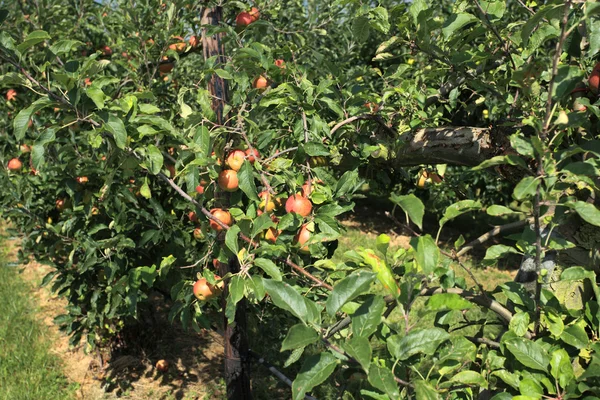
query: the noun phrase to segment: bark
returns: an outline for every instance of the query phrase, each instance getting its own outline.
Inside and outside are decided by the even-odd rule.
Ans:
[[[425,128],[403,134],[400,138],[398,146],[392,154],[392,165],[399,167],[426,164],[445,164],[471,166],[475,166],[499,153],[499,149],[495,142],[495,135],[493,129],[489,128],[465,127],[442,127],[440,128]]]
[[[237,305],[233,324],[229,324],[225,311],[229,292],[229,282],[226,282],[221,301],[224,327],[224,371],[227,390],[227,399],[232,400],[248,400],[252,399],[249,368],[249,350],[247,336],[246,300],[242,299]],[[209,80],[208,88],[212,96],[212,107],[215,112],[217,124],[225,124],[224,107],[228,100],[228,91],[227,82],[214,73]],[[211,57],[217,57],[217,64],[225,63],[225,52],[221,33],[210,36],[207,35],[206,29],[202,29],[202,39],[203,53],[205,60]],[[218,26],[222,18],[222,7],[208,8],[203,9],[201,22],[203,26],[211,25]],[[235,257],[226,264],[221,262],[220,271],[221,276],[225,276],[229,273],[235,274],[239,272],[239,265]],[[222,199],[226,202],[226,197]]]

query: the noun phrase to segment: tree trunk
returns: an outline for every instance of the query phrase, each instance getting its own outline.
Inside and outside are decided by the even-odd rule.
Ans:
[[[249,352],[246,327],[246,302],[243,298],[237,305],[234,322],[230,325],[225,312],[229,290],[229,283],[227,282],[221,299],[224,328],[224,372],[227,389],[227,399],[232,400],[247,400],[252,399],[249,369]],[[209,90],[212,96],[212,107],[216,115],[217,124],[223,124],[226,119],[223,114],[224,107],[228,100],[227,82],[213,73],[209,83]],[[202,38],[203,54],[205,59],[216,56],[217,64],[225,62],[225,53],[221,33],[208,37],[205,29],[202,29]],[[222,7],[209,8],[203,9],[201,22],[203,26],[210,25],[218,26],[222,18]],[[220,263],[220,276],[225,276],[230,272],[234,274],[240,271],[237,259],[233,257],[228,264]]]

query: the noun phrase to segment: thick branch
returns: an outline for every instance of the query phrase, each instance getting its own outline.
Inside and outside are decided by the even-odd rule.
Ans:
[[[492,128],[464,127],[442,127],[438,128],[427,128],[405,133],[400,138],[399,144],[391,156],[395,158],[391,163],[397,167],[427,164],[446,164],[470,166],[474,166],[497,155],[497,148],[493,145]]]

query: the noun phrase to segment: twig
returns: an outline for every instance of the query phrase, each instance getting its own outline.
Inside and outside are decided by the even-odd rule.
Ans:
[[[496,226],[491,230],[477,238],[461,248],[456,254],[457,257],[460,257],[466,254],[476,246],[482,244],[493,237],[497,235],[513,229],[516,229],[526,225],[532,221],[530,219],[523,220],[517,221],[500,226]]]
[[[546,112],[544,120],[543,130],[540,134],[540,139],[544,140],[547,135],[552,113],[553,104],[552,93],[558,71],[558,64],[561,54],[563,46],[567,36],[568,17],[571,5],[571,0],[566,0],[562,22],[561,35],[559,40],[556,45],[555,54],[553,58],[552,74],[548,88],[548,96],[546,104]]]
[[[204,207],[189,195],[171,179],[161,172],[157,176],[167,183],[184,198],[196,206],[196,208],[202,212],[207,218],[213,221],[227,231],[231,228],[213,215],[212,215],[209,210]],[[293,269],[311,280],[321,287],[323,287],[331,291],[332,291],[334,287],[324,282],[293,262],[286,258],[278,257],[277,259],[289,266]],[[239,237],[256,249],[259,245],[240,231]]]
[[[277,152],[271,156],[265,159],[262,163],[263,164],[267,163],[272,160],[278,157],[283,154],[294,151],[298,150],[298,147],[293,147]]]
[[[373,120],[380,124],[385,130],[393,136],[397,135],[396,131],[388,126],[379,115],[373,114],[364,114],[356,116],[350,117],[340,122],[334,126],[331,130],[330,134],[334,133],[343,126],[358,120]]]
[[[505,54],[509,59],[511,63],[514,70],[518,69],[517,68],[514,61],[511,56],[510,49],[510,41],[505,42],[494,25],[491,22],[486,11],[482,8],[478,0],[473,0],[477,7],[484,17],[486,23],[500,42],[501,47],[502,47]]]
[[[290,387],[292,387],[292,381],[286,376],[278,370],[261,356],[261,355],[249,349],[249,354],[256,359],[259,364],[264,364],[271,373],[273,375],[286,384]],[[318,400],[310,395],[305,395],[304,398],[307,400]]]

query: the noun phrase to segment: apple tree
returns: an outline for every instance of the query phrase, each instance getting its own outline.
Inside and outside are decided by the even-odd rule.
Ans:
[[[57,0],[39,2],[0,1],[0,111],[7,117],[0,121],[1,213],[23,237],[22,258],[32,256],[54,267],[43,282],[68,300],[68,307],[58,321],[76,344],[83,339],[91,346],[108,346],[132,322],[141,319],[150,293],[158,291],[170,300],[170,320],[195,329],[214,328],[225,334],[225,369],[229,398],[250,398],[250,338],[246,332],[263,315],[286,326],[283,335],[263,324],[261,335],[281,334],[273,353],[283,353],[286,369],[293,373],[292,398],[300,400],[310,393],[327,397],[336,386],[342,398],[394,399],[399,398],[591,398],[599,389],[598,225],[598,157],[600,8],[594,1],[457,1],[367,2],[356,0],[307,1],[207,2],[148,0],[82,1],[69,5]],[[374,248],[354,248],[340,258],[331,258],[344,231],[338,217],[349,212],[365,187],[394,204],[389,217],[413,233],[409,248],[391,252],[389,236],[380,235]],[[515,254],[523,257],[518,279],[487,292],[464,263],[465,254],[492,238],[509,233],[504,243],[488,246],[482,266]],[[441,242],[443,229],[465,213],[478,213],[497,226],[478,238],[466,234]],[[437,226],[426,226],[425,210],[439,219]],[[456,269],[465,269],[473,282],[457,277]],[[580,289],[578,302],[567,298]]]

